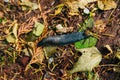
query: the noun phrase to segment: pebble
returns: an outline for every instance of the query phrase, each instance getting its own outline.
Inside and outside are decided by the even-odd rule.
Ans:
[[[84,8],[83,12],[86,14],[89,14],[90,12],[88,8]]]
[[[9,2],[9,0],[4,0],[4,2]]]

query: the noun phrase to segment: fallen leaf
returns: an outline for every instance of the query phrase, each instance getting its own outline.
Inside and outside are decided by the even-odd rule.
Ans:
[[[30,9],[33,10],[38,9],[38,4],[31,2],[28,0],[24,0],[19,4],[22,5],[22,10]]]
[[[75,43],[75,47],[78,49],[91,47],[96,45],[97,41],[97,39],[93,37],[90,37],[88,38]]]
[[[19,35],[27,33],[31,31],[32,31],[34,22],[33,21],[32,19],[28,21],[28,24],[27,22],[22,24],[21,25],[18,30],[18,36],[21,36]]]
[[[30,32],[26,34],[25,40],[29,42],[34,41],[39,37],[35,35],[34,36],[33,32]],[[32,37],[31,38],[31,36],[32,36]]]
[[[80,31],[83,31],[87,29],[88,28],[92,28],[94,25],[94,19],[91,17],[87,19],[84,21],[85,22],[81,24],[80,27]]]
[[[111,0],[98,0],[98,7],[102,10],[109,10],[117,7],[117,3],[116,5],[115,1]]]
[[[43,49],[40,47],[39,47],[34,50],[33,51],[33,52],[32,58],[29,63],[26,67],[25,71],[29,69],[30,65],[35,63],[36,64],[42,64],[44,58]],[[34,46],[33,45],[33,47],[34,47]]]
[[[34,63],[35,62],[42,63],[42,62],[44,58],[43,49],[39,47],[40,48],[37,48],[33,55],[32,59]]]
[[[10,34],[6,36],[6,40],[10,43],[15,43],[16,41],[15,37],[12,37],[14,36]]]
[[[96,47],[92,47],[90,48],[78,49],[78,52],[79,50],[82,54],[79,58],[78,60],[74,65],[73,69],[68,72],[71,74],[76,72],[85,71],[92,71],[92,69],[98,66],[101,61],[102,57],[101,53],[100,53]]]
[[[46,58],[52,57],[50,56],[55,53],[57,48],[58,47],[47,46],[49,47],[44,47],[44,51]]]
[[[117,50],[115,57],[116,55],[116,59],[117,57],[120,61],[120,50]]]
[[[44,27],[44,25],[38,22],[35,22],[34,31],[33,29],[33,34],[37,35],[35,36],[40,36],[43,31]]]
[[[80,0],[74,1],[75,0],[71,1],[68,1],[64,3],[70,8],[70,12],[73,13],[79,12],[78,8],[85,9],[83,8],[87,8],[85,6],[89,3],[97,1],[98,0]]]
[[[13,31],[12,31],[16,39],[18,38],[17,34],[18,28],[18,24],[16,22],[13,27]]]
[[[64,4],[58,4],[60,5],[56,6],[55,13],[54,15],[56,15],[60,14],[64,6]]]
[[[99,33],[104,32],[105,31],[106,23],[102,20],[96,20],[94,24],[96,24],[94,26],[94,30]]]

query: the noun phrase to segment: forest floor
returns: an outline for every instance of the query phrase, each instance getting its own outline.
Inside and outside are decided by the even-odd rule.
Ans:
[[[119,0],[115,0],[115,3],[113,1],[112,3],[107,6],[109,6],[106,10],[98,8],[97,3],[98,2],[91,2],[85,5],[86,8],[84,9],[72,2],[72,0],[26,0],[26,3],[22,0],[3,0],[1,1],[0,2],[0,80],[120,80],[120,2]],[[40,41],[44,38],[49,36],[60,35],[68,33],[69,34],[75,32],[77,32],[81,30],[81,28],[85,28],[84,30],[88,30],[92,33],[90,34],[97,39],[97,42],[93,45],[91,46],[95,46],[100,52],[102,56],[102,58],[99,64],[99,65],[92,69],[92,71],[82,71],[78,70],[78,71],[69,75],[68,71],[72,69],[74,65],[78,60],[81,55],[82,55],[81,52],[80,52],[75,49],[80,47],[75,43],[74,45],[74,43],[62,46],[51,46],[47,47],[42,46],[38,47],[37,44]],[[110,6],[114,6],[115,4],[118,5],[114,8],[109,8]],[[91,23],[94,23],[92,27],[88,27],[93,24]],[[76,2],[80,0],[75,0]],[[85,27],[86,25],[90,25],[86,27]],[[107,0],[105,1],[109,1],[111,0]],[[67,3],[64,1],[68,1]],[[100,0],[95,0],[98,1]],[[42,27],[37,27],[40,26]]]

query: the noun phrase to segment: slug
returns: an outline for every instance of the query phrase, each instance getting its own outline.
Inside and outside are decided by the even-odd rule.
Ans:
[[[73,43],[86,38],[89,36],[87,35],[83,32],[72,32],[74,33],[65,34],[53,36],[48,36],[50,37],[45,38],[39,42],[38,42],[37,46],[39,47],[40,46],[63,46],[64,45]]]

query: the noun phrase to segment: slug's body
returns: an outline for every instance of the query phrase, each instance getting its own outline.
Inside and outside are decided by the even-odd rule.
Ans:
[[[54,46],[60,46],[73,43],[80,40],[84,39],[88,37],[85,33],[81,32],[75,32],[73,33],[65,34],[61,35],[51,36],[47,38],[45,38],[41,41],[39,42],[37,46],[39,47],[40,46],[51,46],[49,45]]]

